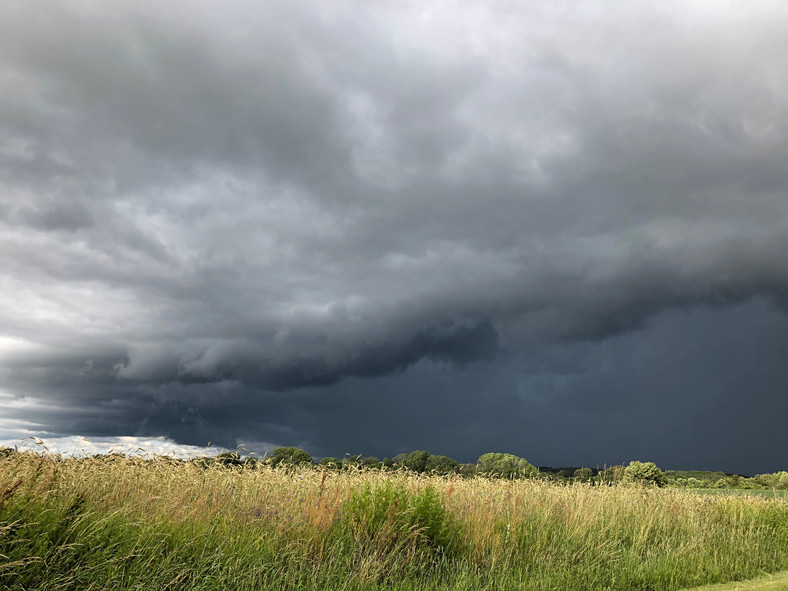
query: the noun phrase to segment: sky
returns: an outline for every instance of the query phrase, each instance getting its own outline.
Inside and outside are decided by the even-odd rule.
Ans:
[[[788,343],[788,4],[777,0],[548,1],[302,1],[6,0],[0,4],[0,442],[38,437],[54,450],[145,446],[155,454],[238,448],[262,455],[278,446],[301,446],[315,457],[360,454],[382,457],[420,448],[470,463],[487,451],[511,452],[542,466],[603,466],[643,459],[667,468],[696,468],[752,474],[788,468]]]

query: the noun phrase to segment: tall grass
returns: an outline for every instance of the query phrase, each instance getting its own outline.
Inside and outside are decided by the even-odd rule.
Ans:
[[[5,589],[461,589],[589,590],[594,589],[678,589],[707,583],[739,579],[788,567],[788,503],[781,499],[696,495],[689,491],[584,485],[562,486],[533,480],[515,481],[414,476],[407,473],[290,471],[259,466],[253,469],[127,458],[66,459],[20,452],[0,459],[0,588]]]

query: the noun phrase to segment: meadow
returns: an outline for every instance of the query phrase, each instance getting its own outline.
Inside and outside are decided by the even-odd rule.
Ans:
[[[273,468],[264,464],[236,466],[114,456],[77,459],[24,452],[0,456],[0,590],[206,589],[487,590],[671,590],[748,578],[788,568],[788,501],[782,498],[697,494],[691,490],[583,483],[559,484],[535,478],[514,480],[414,474],[404,471]]]
[[[700,488],[693,491],[697,494],[720,495],[756,496],[767,498],[788,498],[788,490],[783,490],[767,489],[763,490],[755,489],[738,489],[730,488],[720,489]]]

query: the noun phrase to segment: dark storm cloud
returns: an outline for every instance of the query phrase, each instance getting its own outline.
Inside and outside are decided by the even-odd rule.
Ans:
[[[0,27],[0,188],[0,377],[8,398],[56,402],[61,415],[35,407],[43,430],[60,433],[171,435],[189,443],[249,438],[243,419],[274,405],[264,442],[297,440],[318,452],[341,440],[312,424],[324,410],[314,400],[359,400],[366,385],[411,384],[416,392],[432,380],[422,367],[445,367],[448,375],[482,375],[503,399],[533,378],[526,360],[557,351],[568,360],[583,347],[606,352],[619,369],[626,353],[604,343],[633,335],[648,341],[650,320],[677,310],[744,309],[755,299],[786,309],[788,277],[783,253],[788,249],[788,163],[785,7],[778,3],[630,3],[612,8],[603,3],[465,4],[460,9],[439,3],[229,3],[80,2],[4,3]],[[588,382],[566,404],[585,417],[630,387],[614,380],[601,389]],[[483,411],[482,397],[458,397],[454,422]],[[453,386],[437,380],[437,400]],[[23,420],[26,406],[18,402],[13,420]],[[556,392],[549,409],[564,399]]]

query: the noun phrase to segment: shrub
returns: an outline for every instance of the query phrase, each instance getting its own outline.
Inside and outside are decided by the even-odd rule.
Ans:
[[[322,458],[318,464],[319,466],[331,469],[337,469],[341,468],[342,462],[338,458],[334,457],[327,456],[327,457]]]
[[[451,513],[444,507],[440,497],[434,488],[430,484],[421,493],[412,500],[412,507],[411,524],[416,528],[431,547],[445,551],[451,549],[457,541],[459,533],[457,525]]]
[[[228,466],[237,466],[242,465],[242,461],[238,452],[226,452],[220,454],[216,456],[215,460],[217,464]]]
[[[414,472],[421,473],[426,470],[427,463],[431,455],[425,451],[417,450],[410,453],[404,458],[403,463],[404,467]]]
[[[788,472],[782,471],[773,473],[756,475],[752,480],[765,488],[772,489],[788,489]]]
[[[467,477],[471,477],[476,475],[477,469],[477,465],[474,463],[463,463],[458,465],[458,473],[462,476]]]
[[[434,473],[442,475],[453,473],[458,471],[459,465],[454,459],[441,455],[430,455],[426,464],[425,471],[429,473]]]
[[[351,526],[351,530],[356,541],[363,544],[377,538],[380,543],[383,534],[390,536],[390,543],[394,543],[396,538],[407,530],[409,523],[406,517],[408,506],[407,491],[401,486],[394,486],[389,480],[382,485],[373,487],[369,482],[363,488],[354,490],[343,508],[343,514]]]
[[[392,552],[409,542],[428,549],[445,552],[457,543],[459,534],[458,526],[451,513],[444,507],[440,496],[432,486],[428,486],[415,496],[407,491],[401,484],[395,485],[390,481],[374,486],[368,483],[363,488],[354,490],[343,509],[343,522],[338,523],[337,527],[349,532],[359,549],[366,550],[373,548],[377,554]]]
[[[373,456],[368,457],[364,457],[361,462],[361,467],[368,469],[379,469],[382,465],[378,458]]]
[[[656,486],[660,487],[667,484],[667,479],[661,469],[652,462],[647,462],[633,461],[624,469],[622,481],[630,483],[635,483],[648,486]]]
[[[606,468],[600,472],[600,480],[602,483],[611,484],[619,482],[623,479],[625,468],[623,465],[616,465]]]
[[[290,447],[281,447],[273,450],[268,460],[272,466],[295,466],[313,464],[313,458],[306,452],[298,448]]]
[[[357,469],[361,467],[362,463],[362,458],[360,454],[356,454],[354,455],[347,455],[342,461],[342,468],[347,470],[352,469]]]
[[[583,467],[584,468],[579,468],[573,472],[573,478],[578,481],[586,482],[591,481],[593,475],[593,471],[591,468]]]
[[[248,467],[249,468],[256,468],[261,463],[259,459],[255,456],[247,456],[244,461],[244,466]]]
[[[516,478],[534,476],[538,470],[524,459],[507,453],[486,453],[479,457],[477,464],[477,474],[493,477]]]

